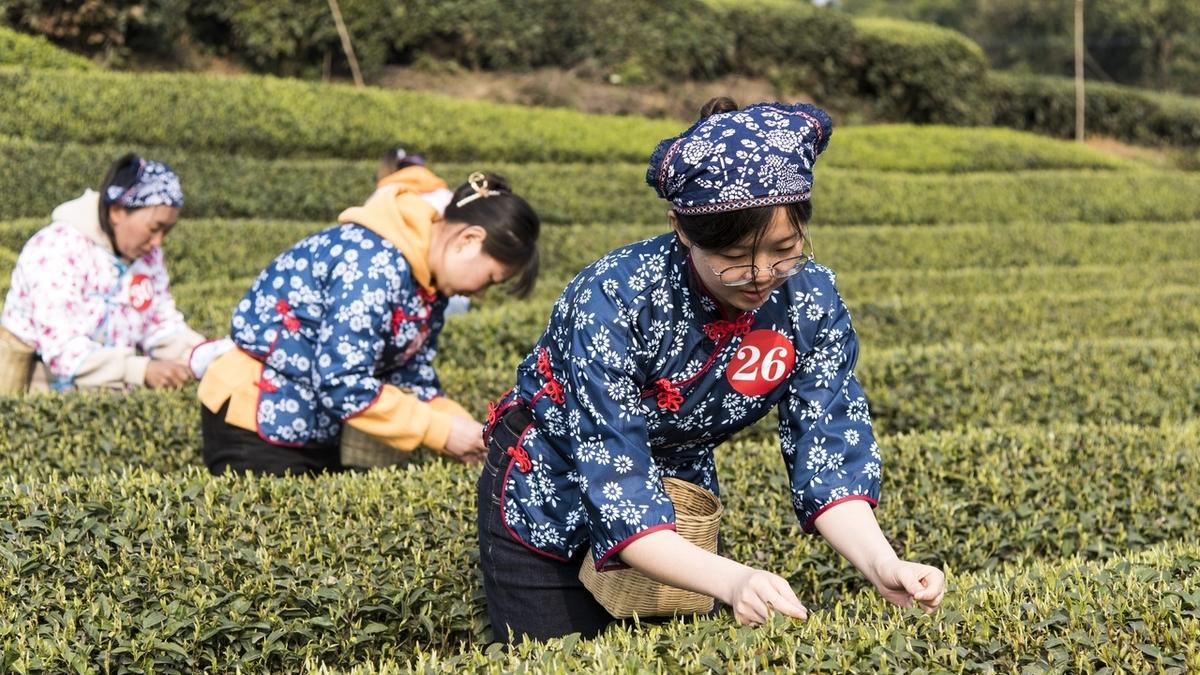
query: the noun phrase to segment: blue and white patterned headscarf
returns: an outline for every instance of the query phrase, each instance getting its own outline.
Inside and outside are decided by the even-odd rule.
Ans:
[[[672,201],[677,213],[685,215],[717,213],[749,208],[805,201],[810,198],[815,158],[827,147],[832,131],[832,120],[825,111],[810,104],[759,103],[736,111],[715,114],[700,120],[680,135],[660,142],[651,157],[646,179],[662,198]]]
[[[140,159],[138,172],[133,184],[128,187],[110,186],[104,196],[106,203],[118,205],[130,209],[162,205],[178,208],[183,207],[183,194],[179,178],[168,165],[157,161]]]

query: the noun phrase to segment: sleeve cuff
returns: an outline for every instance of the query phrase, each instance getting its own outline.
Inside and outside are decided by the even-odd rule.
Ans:
[[[643,530],[625,538],[609,549],[601,556],[595,559],[595,570],[601,572],[622,569],[628,567],[613,557],[630,544],[647,535],[658,531],[667,530],[676,531],[676,523],[664,523]]]
[[[130,356],[125,359],[124,382],[131,385],[137,386],[141,386],[145,384],[145,374],[150,358],[142,356]]]
[[[357,412],[344,418],[343,422],[400,450],[410,451],[421,445],[440,452],[444,451],[449,436],[453,418],[449,413],[435,409],[430,403],[421,400],[411,393],[402,391],[393,385],[388,384],[382,386],[375,400]]]
[[[449,413],[431,408],[429,422],[421,444],[439,452],[444,452],[447,444],[453,417]]]
[[[446,397],[437,397],[427,402],[433,410],[446,413],[452,417],[460,417],[473,420],[474,418],[469,412],[458,403]]]
[[[820,508],[802,524],[803,531],[807,534],[811,534],[815,532],[815,523],[817,519],[827,511],[837,505],[850,501],[862,500],[868,502],[872,508],[877,508],[877,500],[869,495],[850,495],[830,502]]]

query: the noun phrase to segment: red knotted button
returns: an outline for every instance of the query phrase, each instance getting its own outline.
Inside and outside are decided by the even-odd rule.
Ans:
[[[678,412],[684,400],[683,396],[676,386],[668,378],[662,378],[655,382],[655,387],[657,391],[657,404],[659,408],[670,410],[672,412]]]
[[[506,452],[516,460],[518,469],[523,473],[526,473],[532,469],[532,463],[526,450],[519,445],[507,448]]]

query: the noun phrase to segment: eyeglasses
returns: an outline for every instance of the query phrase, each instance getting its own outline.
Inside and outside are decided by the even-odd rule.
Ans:
[[[729,287],[737,287],[749,284],[756,280],[760,272],[765,269],[773,279],[784,279],[797,275],[811,261],[815,259],[815,252],[809,239],[805,237],[803,242],[809,246],[809,252],[805,253],[802,246],[800,255],[785,258],[765,267],[760,267],[756,265],[738,265],[719,270],[709,266],[713,274],[717,276],[723,285]]]

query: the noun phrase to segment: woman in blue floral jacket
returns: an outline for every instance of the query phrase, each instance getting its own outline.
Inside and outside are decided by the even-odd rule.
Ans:
[[[425,446],[464,461],[477,461],[483,452],[482,425],[445,395],[433,365],[448,295],[473,293],[515,277],[515,292],[528,293],[538,270],[537,240],[541,223],[532,208],[497,175],[477,173],[455,191],[443,215],[424,198],[447,184],[423,166],[408,166],[398,173],[363,205],[341,213],[339,224],[307,237],[272,261],[253,283],[233,313],[230,338],[214,351],[225,351],[205,367],[199,389],[205,462],[212,472],[305,473],[341,469],[338,448],[342,427],[349,425],[400,451]]]
[[[807,613],[785,579],[702,550],[675,533],[675,513],[659,478],[672,475],[718,492],[713,452],[725,439],[777,408],[782,456],[791,484],[791,502],[805,531],[818,531],[890,600],[903,606],[915,601],[931,612],[941,601],[945,576],[935,568],[899,559],[882,534],[872,513],[880,490],[881,460],[863,391],[853,373],[859,344],[830,270],[813,262],[807,233],[813,161],[830,140],[831,119],[811,105],[758,104],[739,111],[729,99],[714,99],[691,129],[660,144],[652,157],[646,180],[673,205],[668,217],[674,231],[620,248],[588,266],[570,283],[554,306],[547,329],[518,369],[516,386],[494,407],[484,434],[490,448],[478,488],[478,523],[488,612],[497,637],[542,639],[577,632],[592,636],[613,620],[576,577],[589,546],[598,571],[630,566],[663,583],[713,596],[730,606],[739,622],[762,623],[771,609],[798,618]]]

